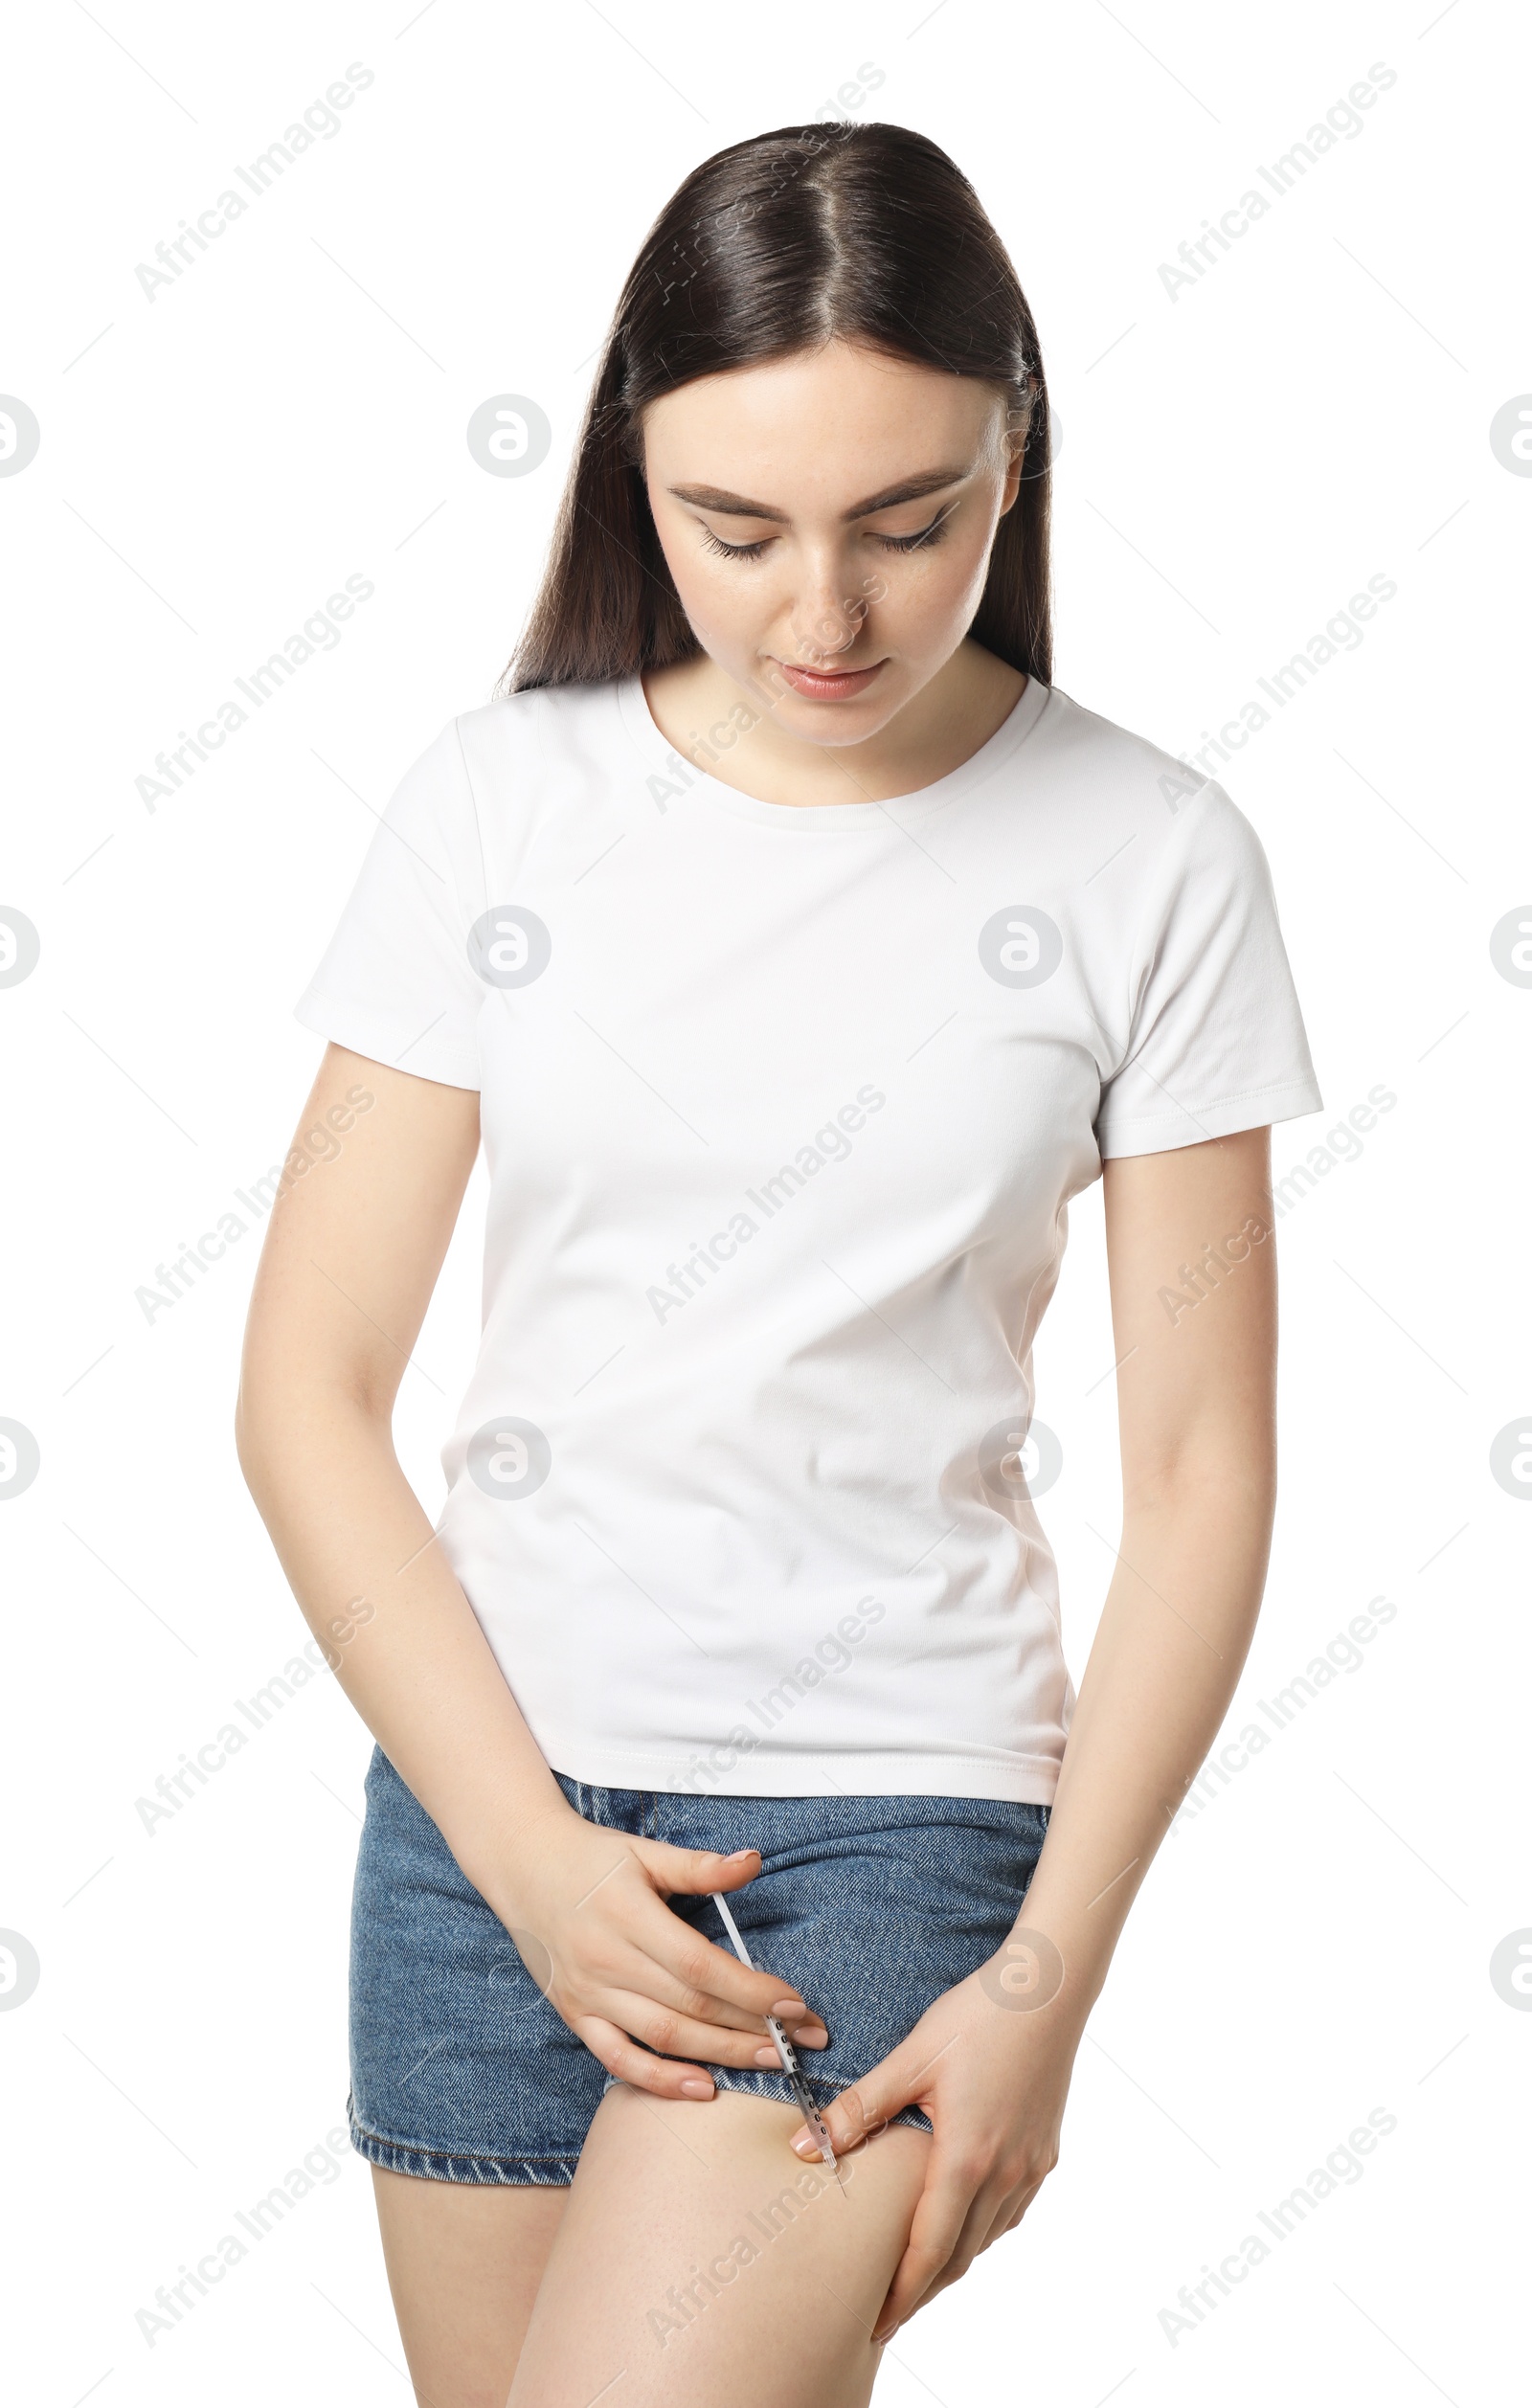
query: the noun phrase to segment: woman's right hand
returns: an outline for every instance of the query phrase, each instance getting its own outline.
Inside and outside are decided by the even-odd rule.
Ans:
[[[484,1890],[533,1978],[569,2027],[617,2079],[661,2097],[709,2098],[714,2093],[707,2063],[754,2068],[780,2063],[761,2019],[776,2014],[797,2045],[822,2049],[828,2034],[790,1982],[743,1965],[729,1947],[716,1946],[669,1910],[665,1897],[739,1890],[760,1871],[759,1851],[743,1850],[731,1857],[647,1840],[591,1823],[571,1809],[539,1821],[514,1865]]]

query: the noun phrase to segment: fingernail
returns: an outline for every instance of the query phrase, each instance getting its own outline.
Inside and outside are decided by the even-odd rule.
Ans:
[[[762,2047],[755,2052],[755,2063],[760,2066],[777,2066],[779,2061],[775,2047]]]
[[[713,2094],[713,2086],[710,2082],[700,2078],[687,2078],[680,2083],[681,2095],[696,2098],[710,2098]]]
[[[800,2021],[807,2017],[806,2003],[800,1998],[791,1997],[776,2001],[768,2011],[777,2019],[786,2021]]]
[[[798,2154],[816,2157],[820,2154],[818,2145],[805,2125],[793,2135],[790,2145]]]
[[[809,2022],[796,2028],[791,2036],[797,2044],[812,2048],[821,2049],[827,2045],[829,2036],[822,2023]]]
[[[733,1863],[742,1861],[758,1853],[755,1849],[743,1848],[731,1853],[725,1859],[726,1862]]]
[[[898,2328],[896,2323],[892,2323],[874,2329],[872,2336],[874,2343],[881,2346],[890,2339]]]

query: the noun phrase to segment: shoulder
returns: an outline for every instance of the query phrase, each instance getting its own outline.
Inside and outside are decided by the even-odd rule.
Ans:
[[[501,826],[537,817],[552,798],[568,791],[569,772],[582,760],[594,765],[609,755],[620,723],[613,683],[531,688],[464,709],[447,719],[401,776],[391,814],[449,827],[461,822]]]
[[[570,684],[530,688],[507,694],[462,712],[449,724],[471,776],[477,771],[492,778],[509,770],[523,773],[538,760],[587,752],[608,740],[617,721],[617,680],[597,684]]]
[[[1200,768],[1140,734],[1083,706],[1055,686],[1037,727],[1036,760],[1046,772],[1050,797],[1092,843],[1132,845],[1137,878],[1142,885],[1171,873],[1192,854],[1213,850],[1233,868],[1264,870],[1264,855],[1254,827],[1222,785]]]
[[[1083,706],[1057,686],[1051,687],[1037,731],[1042,750],[1055,776],[1089,787],[1105,801],[1132,805],[1150,800],[1168,816],[1177,816],[1183,804],[1213,784],[1204,772],[1142,735]]]
[[[486,882],[504,892],[556,829],[576,844],[589,835],[590,826],[633,781],[620,699],[621,681],[533,687],[462,710],[442,727],[425,758],[427,809],[451,850],[462,855],[463,877],[476,889]]]

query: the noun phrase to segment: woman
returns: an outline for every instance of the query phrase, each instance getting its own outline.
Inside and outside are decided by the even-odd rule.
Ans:
[[[453,720],[400,784],[299,1017],[330,1041],[304,1120],[339,1136],[274,1213],[251,1315],[239,1411],[240,1458],[302,1606],[374,1739],[352,1932],[352,2139],[372,2166],[389,2275],[418,2397],[436,2404],[625,2401],[822,2408],[868,2398],[882,2341],[1022,2217],[1054,2161],[1072,2060],[1130,1902],[1229,1702],[1260,1601],[1273,1510],[1274,1280],[1269,1124],[1320,1107],[1259,840],[1223,790],[1050,686],[1048,404],[1033,325],[1005,252],[963,177],[921,136],[872,124],[788,129],[726,149],[688,178],[648,236],[618,307],[542,590],[502,698]],[[1103,1177],[1125,1490],[1123,1539],[1077,1704],[1060,1647],[1054,1565],[1032,1501],[1057,1456],[1032,1421],[1030,1345],[1062,1261],[1069,1198]],[[436,1534],[394,1460],[390,1412],[483,1137],[489,1170],[483,1346],[444,1462],[451,1491]],[[774,2014],[795,2037],[836,2161],[827,2162],[767,2029]],[[727,1894],[751,1963],[736,1955],[712,1894]]]

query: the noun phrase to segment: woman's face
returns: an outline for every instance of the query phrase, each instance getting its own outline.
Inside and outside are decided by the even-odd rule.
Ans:
[[[1007,440],[1004,389],[834,341],[820,350],[690,382],[648,406],[643,420],[645,476],[657,530],[687,617],[708,655],[745,690],[767,698],[782,730],[819,744],[857,744],[876,734],[954,655],[979,607],[997,522],[1014,501],[1020,476],[1020,442]]]

